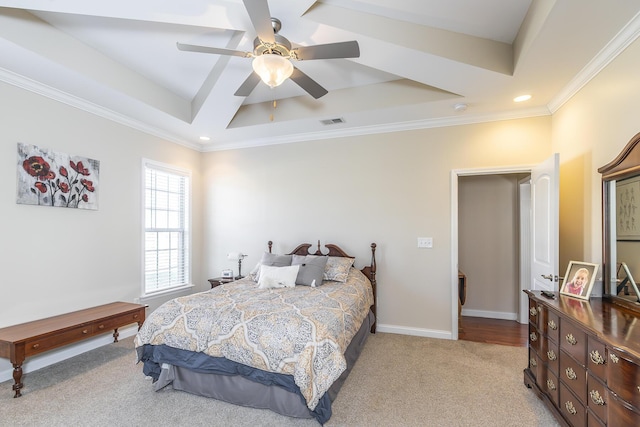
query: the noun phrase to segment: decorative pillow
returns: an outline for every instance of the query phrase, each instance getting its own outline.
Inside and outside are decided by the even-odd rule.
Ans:
[[[295,287],[295,284],[299,269],[299,265],[294,266],[278,267],[262,265],[260,268],[260,277],[258,283],[258,288],[265,289],[272,288]]]
[[[319,286],[322,284],[325,269],[327,262],[327,256],[312,256],[314,255],[305,256],[293,255],[292,265],[298,265],[300,266],[296,281],[296,285],[302,285],[314,287]]]
[[[342,257],[338,257],[332,256],[328,258],[324,274],[324,280],[331,281],[346,282],[348,276],[349,270],[352,266],[355,260],[354,258]]]
[[[254,268],[249,272],[249,276],[253,281],[257,282],[260,270],[261,264],[259,261]]]
[[[262,256],[261,260],[256,266],[250,273],[252,280],[258,282],[260,275],[260,268],[262,265],[279,267],[290,266],[292,263],[292,255],[281,255],[273,254],[268,252],[264,252]]]

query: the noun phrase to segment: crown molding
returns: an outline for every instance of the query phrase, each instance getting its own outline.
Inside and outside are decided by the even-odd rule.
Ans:
[[[161,130],[157,128],[131,118],[99,105],[52,87],[0,67],[0,81],[7,83],[20,88],[40,95],[84,111],[148,134],[186,147],[197,151],[201,151],[202,146]]]
[[[610,63],[632,43],[640,36],[640,12],[578,73],[548,104],[549,109],[552,115],[576,94],[583,87],[596,76]]]
[[[204,146],[201,151],[206,152],[223,151],[244,148],[249,148],[273,145],[301,142],[367,135],[398,132],[423,129],[465,125],[525,118],[544,116],[550,115],[549,110],[545,107],[534,108],[515,111],[508,111],[492,114],[469,115],[412,121],[369,126],[364,126],[328,131],[280,136],[222,143],[214,143]]]

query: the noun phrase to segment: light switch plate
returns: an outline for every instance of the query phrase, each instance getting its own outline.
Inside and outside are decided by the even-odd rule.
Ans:
[[[432,248],[433,246],[433,238],[429,237],[418,237],[417,240],[417,244],[418,248]]]

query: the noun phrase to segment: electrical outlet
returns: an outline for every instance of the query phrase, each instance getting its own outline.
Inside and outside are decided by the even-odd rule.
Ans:
[[[433,238],[429,237],[418,237],[417,240],[417,244],[418,248],[432,248],[433,246]]]

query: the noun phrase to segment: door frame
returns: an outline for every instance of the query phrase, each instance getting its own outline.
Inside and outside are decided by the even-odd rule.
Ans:
[[[520,267],[519,277],[520,283],[520,292],[519,305],[518,322],[522,324],[528,324],[529,320],[529,315],[528,311],[529,305],[528,298],[523,291],[530,288],[525,284],[530,282],[531,278],[531,247],[532,243],[531,234],[532,210],[531,196],[531,176],[527,177],[518,182],[519,192],[519,225]]]
[[[459,250],[458,239],[459,235],[458,228],[458,179],[462,176],[474,176],[504,174],[508,174],[531,173],[533,168],[537,165],[525,165],[523,166],[518,166],[499,168],[455,169],[451,171],[451,193],[450,197],[451,205],[451,286],[451,322],[452,326],[451,337],[452,340],[458,340],[458,248]]]

